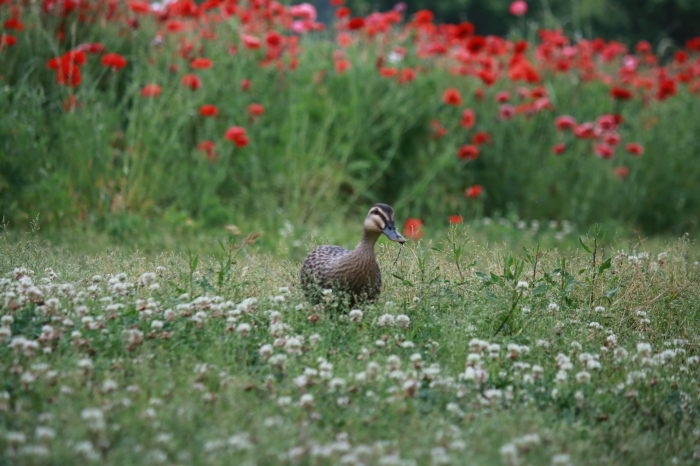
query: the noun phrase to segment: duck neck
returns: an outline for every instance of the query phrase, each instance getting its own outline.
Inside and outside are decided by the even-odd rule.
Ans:
[[[373,232],[363,231],[363,234],[361,240],[355,249],[356,252],[361,255],[374,257],[374,246],[378,239],[381,233],[377,233]]]

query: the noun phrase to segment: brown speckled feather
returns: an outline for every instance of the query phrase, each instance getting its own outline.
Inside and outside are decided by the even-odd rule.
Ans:
[[[379,266],[374,253],[374,245],[385,227],[389,228],[396,235],[393,240],[401,242],[406,241],[395,232],[393,218],[393,208],[384,204],[375,204],[365,220],[365,228],[360,242],[354,250],[350,251],[338,246],[325,245],[314,248],[306,257],[301,270],[301,283],[303,291],[309,301],[316,303],[321,301],[322,291],[326,289],[332,289],[335,294],[345,294],[344,298],[349,298],[351,307],[360,302],[369,302],[376,301],[380,295],[382,282]]]

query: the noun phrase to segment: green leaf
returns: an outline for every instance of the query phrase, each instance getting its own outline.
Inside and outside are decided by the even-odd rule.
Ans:
[[[607,269],[609,269],[611,266],[611,258],[608,258],[598,269],[598,273],[601,274]]]
[[[405,285],[407,286],[414,287],[414,284],[402,277],[401,277],[394,273],[392,273],[392,277],[393,276],[399,280]]]
[[[580,236],[579,239],[580,244],[585,251],[592,254],[592,252],[590,248],[585,244],[581,238]]]
[[[541,283],[531,291],[531,295],[534,296],[540,296],[544,295],[547,291],[549,287],[544,283]]]

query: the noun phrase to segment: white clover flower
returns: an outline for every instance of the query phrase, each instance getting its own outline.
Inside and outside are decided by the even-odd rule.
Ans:
[[[401,359],[396,355],[390,355],[387,359],[387,366],[388,366],[390,370],[394,370],[398,369],[401,365]]]
[[[582,384],[587,384],[590,382],[591,376],[589,372],[585,371],[580,372],[576,374],[576,379],[577,383]]]
[[[243,337],[247,337],[249,334],[251,330],[251,325],[247,323],[242,323],[237,326],[236,331],[237,333]]]
[[[301,395],[299,402],[299,405],[304,408],[307,409],[311,409],[315,407],[315,400],[313,395],[308,393]]]
[[[42,426],[38,426],[35,431],[35,435],[38,441],[50,441],[56,437],[56,433],[54,429],[50,427]]]
[[[22,444],[26,442],[26,437],[24,433],[15,431],[8,431],[5,435],[6,440],[10,445],[17,446]]]
[[[81,456],[90,461],[97,461],[101,459],[100,454],[96,451],[94,447],[90,441],[85,441],[75,444],[74,449],[77,455]]]
[[[409,327],[410,323],[410,318],[405,315],[401,314],[395,317],[395,324],[397,327],[405,329]]]
[[[86,423],[89,429],[94,432],[104,431],[106,427],[103,411],[97,408],[87,408],[81,411],[81,417]]]
[[[266,358],[268,358],[273,354],[274,350],[273,346],[270,344],[266,344],[262,346],[261,346],[258,351],[260,355]]]
[[[642,357],[650,357],[652,353],[652,348],[650,344],[642,342],[637,344],[637,350],[638,354]]]
[[[103,393],[107,393],[115,391],[118,387],[118,383],[113,380],[109,379],[107,379],[103,381],[101,389]]]
[[[300,354],[302,347],[302,341],[297,337],[291,337],[286,340],[284,347],[287,352],[291,354]]]
[[[572,464],[570,460],[570,456],[571,455],[562,453],[560,454],[556,454],[552,456],[551,461],[551,466],[571,466]]]
[[[151,323],[151,329],[154,330],[158,330],[162,329],[164,325],[163,321],[157,320],[153,320]]]
[[[605,312],[606,310],[606,308],[602,306],[596,306],[594,309],[595,312],[598,313]]]
[[[528,282],[524,281],[519,281],[516,286],[516,291],[526,291],[529,287],[529,286]]]
[[[363,311],[359,309],[352,309],[349,314],[349,318],[351,322],[358,323],[362,321],[363,315]]]
[[[558,312],[560,308],[558,304],[554,302],[550,302],[548,306],[548,310],[552,312]]]
[[[346,383],[346,379],[336,377],[336,378],[331,379],[329,382],[329,389],[332,391],[337,391],[345,387]]]
[[[380,327],[390,327],[394,325],[395,321],[395,317],[391,314],[383,314],[378,318],[377,322],[377,326]]]
[[[156,274],[151,272],[147,272],[143,274],[142,274],[139,281],[145,285],[149,285],[153,283],[154,283],[157,278]]]
[[[504,444],[500,449],[500,453],[502,457],[504,462],[509,465],[516,465],[520,463],[518,455],[518,449],[516,445],[512,443]]]

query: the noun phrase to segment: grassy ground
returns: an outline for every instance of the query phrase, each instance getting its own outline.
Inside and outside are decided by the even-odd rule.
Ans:
[[[20,464],[68,464],[83,460],[113,464],[451,464],[694,464],[700,454],[698,416],[700,284],[696,250],[687,237],[662,246],[642,244],[634,252],[622,241],[605,241],[591,231],[580,246],[536,250],[534,237],[524,253],[512,245],[488,246],[476,227],[458,226],[441,240],[407,243],[395,264],[398,246],[381,241],[378,248],[385,284],[380,302],[352,314],[335,311],[332,299],[320,309],[307,304],[295,286],[299,263],[287,249],[228,242],[215,254],[209,246],[196,252],[141,253],[130,248],[91,249],[89,234],[79,238],[83,248],[46,242],[43,234],[4,235],[0,244],[0,302],[2,317],[0,356],[0,448],[5,461]]]

